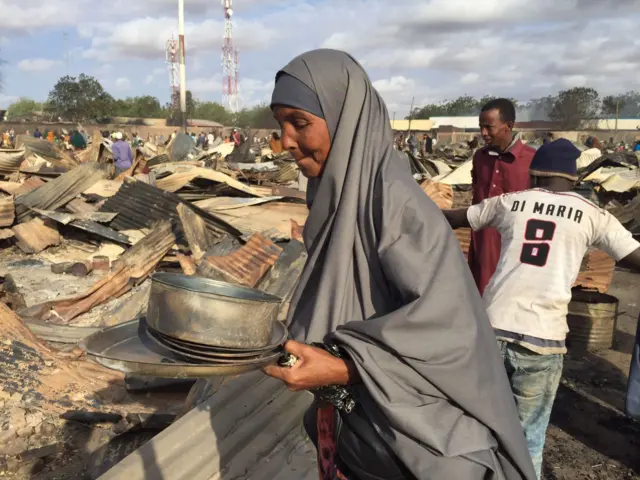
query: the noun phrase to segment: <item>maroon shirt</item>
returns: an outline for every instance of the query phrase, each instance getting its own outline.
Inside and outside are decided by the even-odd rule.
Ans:
[[[473,193],[472,203],[476,204],[486,199],[507,193],[520,191],[529,189],[530,185],[529,169],[535,150],[525,145],[517,137],[505,152],[499,153],[486,147],[478,150],[473,157],[472,181]],[[499,233],[494,228],[487,228],[477,232],[472,232],[468,262],[477,286],[482,295],[496,269],[500,257],[501,241]]]

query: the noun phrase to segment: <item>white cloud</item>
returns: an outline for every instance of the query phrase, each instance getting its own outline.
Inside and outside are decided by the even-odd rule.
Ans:
[[[640,39],[635,35],[640,18],[640,0],[542,0],[532,3],[526,0],[394,0],[392,6],[385,0],[237,0],[234,31],[235,44],[240,50],[240,91],[245,105],[269,100],[274,73],[298,53],[318,47],[345,49],[362,63],[392,111],[407,113],[413,97],[417,106],[465,94],[479,96],[490,94],[524,99],[551,94],[569,86],[586,85],[598,89],[602,95],[633,89],[640,78]],[[19,34],[30,46],[25,56],[40,57],[43,42],[51,42],[52,50],[60,53],[62,28],[70,32],[71,73],[92,72],[108,85],[131,94],[168,95],[168,78],[164,61],[166,40],[177,33],[176,0],[113,0],[109,2],[74,1],[70,10],[68,0],[48,0],[44,6],[40,0],[0,0],[2,36],[12,38]],[[223,20],[219,0],[187,0],[186,9],[187,87],[201,98],[220,101],[221,91],[220,51],[223,34]],[[24,86],[25,70],[5,68],[5,94],[33,95]],[[127,12],[118,24],[112,21],[114,11]],[[12,63],[17,61],[5,47],[1,55]],[[128,82],[117,84],[117,77],[126,78]]]
[[[125,77],[120,77],[116,79],[115,84],[115,88],[118,90],[123,91],[130,90],[131,88],[131,83],[129,79]]]
[[[18,67],[21,71],[28,72],[43,72],[49,70],[54,67],[61,64],[60,60],[55,60],[39,58],[33,58],[31,59],[25,59],[18,62]]]
[[[460,78],[460,83],[463,85],[471,85],[477,83],[480,77],[479,73],[471,72],[462,76],[461,80]]]
[[[153,70],[146,76],[144,84],[147,85],[151,84],[155,82],[157,78],[161,76],[167,72],[167,68],[158,67]]]

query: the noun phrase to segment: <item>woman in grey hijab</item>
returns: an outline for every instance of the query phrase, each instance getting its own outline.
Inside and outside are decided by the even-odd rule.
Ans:
[[[364,444],[382,442],[383,447],[348,449],[338,422],[354,427],[355,412],[338,414],[328,427],[319,420],[326,407],[317,403],[309,413],[316,416],[322,431],[307,428],[316,443],[328,434],[335,443],[319,441],[319,463],[322,478],[410,478],[437,480],[535,479],[535,475],[495,339],[480,298],[455,237],[437,206],[426,196],[411,175],[408,163],[393,147],[393,137],[386,106],[362,67],[347,53],[331,50],[315,50],[297,57],[277,74],[271,107],[282,128],[284,148],[291,152],[303,174],[309,178],[307,201],[310,211],[303,233],[308,259],[288,313],[292,338],[284,347],[299,359],[291,368],[273,366],[265,369],[267,374],[283,380],[293,390],[314,389],[343,384],[357,402],[359,430],[371,429],[371,435],[356,435]],[[331,346],[328,350],[308,344],[316,342]],[[389,473],[379,459],[386,458]]]

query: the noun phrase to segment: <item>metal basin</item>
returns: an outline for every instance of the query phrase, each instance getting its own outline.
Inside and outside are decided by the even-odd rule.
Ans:
[[[146,319],[149,326],[161,333],[177,339],[215,347],[246,348],[260,348],[268,345],[271,340],[274,323],[277,319],[281,298],[257,290],[208,279],[169,273],[157,273],[152,275],[152,285]]]

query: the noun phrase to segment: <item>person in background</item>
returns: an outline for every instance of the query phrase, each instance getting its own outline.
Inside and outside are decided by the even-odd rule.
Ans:
[[[232,135],[232,139],[235,147],[237,147],[241,145],[242,141],[242,139],[239,132],[238,133],[237,129],[233,129]]]
[[[634,146],[633,151],[636,152],[640,151],[640,140],[636,141],[636,142]]]
[[[631,362],[626,398],[625,407],[626,412],[629,416],[637,421],[640,421],[640,315],[638,321],[635,342]]]
[[[475,152],[472,162],[472,185],[473,197],[472,204],[477,204],[488,198],[494,197],[507,193],[529,189],[529,167],[536,150],[523,144],[519,135],[512,133],[516,117],[514,104],[508,99],[501,98],[490,101],[482,107],[479,119],[481,134],[486,145]],[[500,255],[500,235],[494,228],[488,228],[481,231],[472,233],[468,262],[477,286],[481,295],[496,269]]]
[[[434,141],[430,135],[426,134],[425,133],[426,138],[425,143],[425,151],[428,155],[433,153]]]
[[[418,152],[418,142],[414,132],[410,131],[408,135],[407,141],[407,145],[409,148],[410,152],[413,156],[417,156]]]
[[[81,150],[86,149],[87,145],[85,139],[78,130],[74,130],[70,138],[69,142],[75,150]]]
[[[34,138],[40,139],[42,138],[42,134],[37,127],[36,129],[35,127],[34,135],[33,133]]]
[[[121,132],[116,132],[114,135],[115,141],[112,146],[112,150],[115,169],[115,176],[117,176],[131,167],[133,160],[133,156],[131,146],[125,141]]]
[[[278,154],[282,153],[284,148],[282,142],[281,138],[277,132],[272,132],[272,136],[269,142],[269,144],[271,149],[274,154]]]
[[[212,148],[215,141],[215,137],[213,132],[212,131],[208,133],[207,138],[207,148]]]
[[[572,190],[578,178],[576,162],[581,152],[567,139],[559,139],[539,147],[530,165],[531,184],[539,188],[492,197],[466,209],[443,211],[453,228],[470,227],[476,232],[491,226],[501,234],[502,242],[499,266],[485,290],[483,299],[497,338],[538,478],[541,472],[545,435],[562,372],[566,333],[568,329],[566,318],[572,295],[571,288],[577,278],[583,258],[589,247],[596,246],[627,267],[640,271],[640,245],[615,217]]]
[[[27,129],[24,134],[27,136],[30,136],[30,131]]]

